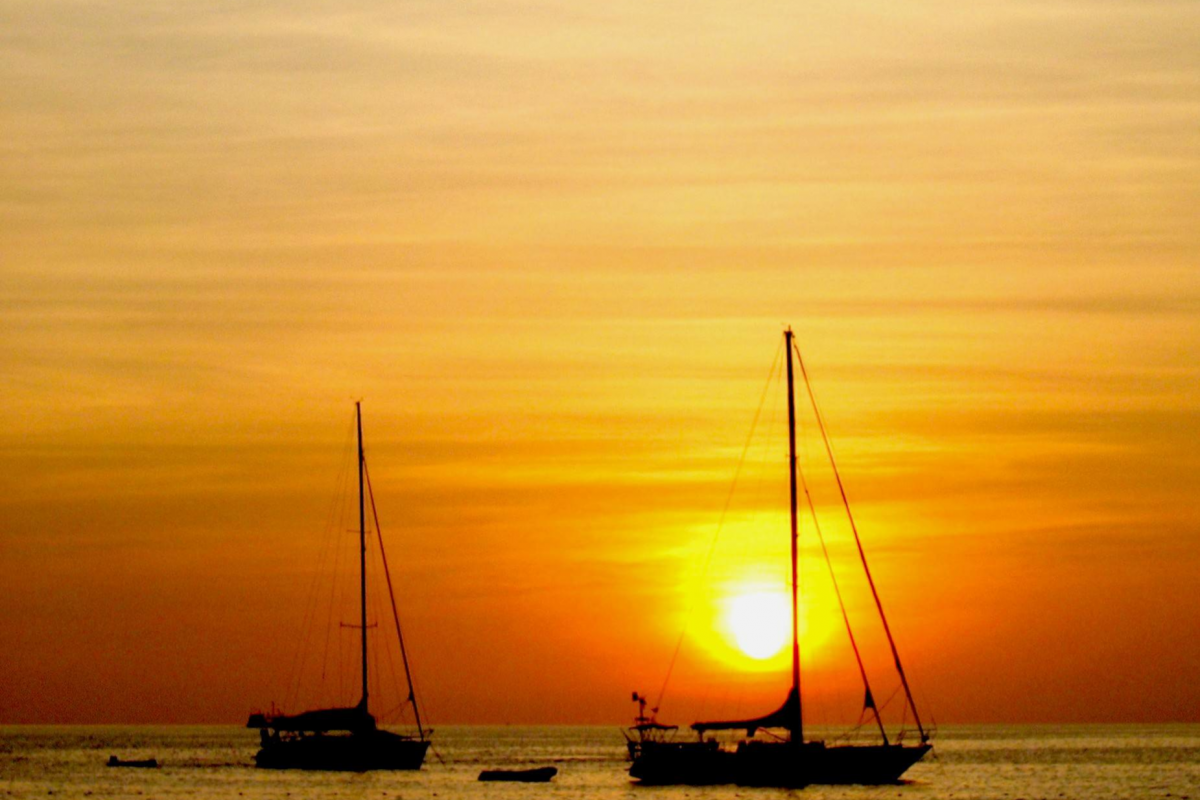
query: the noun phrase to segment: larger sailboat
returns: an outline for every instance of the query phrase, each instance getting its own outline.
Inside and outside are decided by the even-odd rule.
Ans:
[[[693,741],[666,740],[658,735],[630,739],[631,776],[645,784],[735,784],[745,786],[801,787],[810,784],[884,784],[898,781],[903,773],[931,750],[930,737],[921,722],[857,532],[825,430],[790,328],[785,331],[789,446],[791,577],[791,686],[781,707],[770,713],[750,719],[695,722],[691,727],[699,736]],[[920,741],[911,744],[889,738],[874,700],[860,653],[843,606],[843,614],[865,690],[864,711],[870,712],[878,726],[880,742],[868,744],[837,744],[805,739],[801,694],[800,629],[798,609],[798,538],[796,432],[793,353],[804,378],[822,436],[854,534],[854,539],[886,636],[907,704],[913,715]],[[713,731],[745,731],[745,738],[732,747],[705,735]],[[770,739],[754,738],[760,730],[774,733]]]
[[[357,435],[359,543],[359,578],[360,624],[361,642],[361,698],[355,706],[318,709],[291,715],[273,712],[251,714],[246,727],[260,729],[261,747],[255,757],[256,766],[262,768],[357,771],[378,770],[415,770],[421,767],[430,744],[427,730],[422,726],[389,575],[387,582],[408,689],[408,701],[413,706],[417,735],[404,735],[380,729],[369,709],[367,594],[366,554],[367,550],[366,497],[367,492],[366,467],[363,445],[361,403],[356,403],[355,423]],[[387,575],[387,559],[382,555],[384,570]]]

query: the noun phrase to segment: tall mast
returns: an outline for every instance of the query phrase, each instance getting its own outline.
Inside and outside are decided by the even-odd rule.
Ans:
[[[787,390],[789,433],[790,524],[791,536],[792,622],[792,685],[791,692],[795,699],[795,717],[790,726],[791,740],[797,742],[803,742],[802,717],[800,695],[800,670],[798,584],[798,538],[796,448],[793,366],[791,358],[793,333],[790,327],[784,332],[787,364]]]
[[[361,646],[362,698],[360,702],[361,709],[365,712],[368,706],[368,656],[366,594],[366,548],[364,486],[364,475],[365,461],[364,457],[361,412],[361,401],[356,401],[356,414],[358,458],[360,537],[360,602]]]

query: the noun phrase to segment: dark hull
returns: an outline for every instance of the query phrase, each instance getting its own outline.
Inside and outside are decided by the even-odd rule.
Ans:
[[[342,771],[394,770],[416,770],[421,768],[430,742],[401,736],[384,731],[338,735],[315,734],[290,738],[267,738],[254,758],[258,768]]]
[[[810,784],[883,784],[896,783],[909,768],[920,760],[932,747],[928,744],[907,746],[897,745],[845,745],[820,748],[821,754],[813,758],[809,770]]]
[[[750,742],[742,742],[735,751],[721,749],[713,742],[669,743],[644,743],[634,759],[629,775],[646,785],[706,785],[733,784],[743,786],[800,787],[812,784],[861,784],[872,785],[894,783],[931,748],[927,744],[912,746],[890,745],[847,745],[827,747],[819,741],[797,745],[785,742]]]
[[[544,767],[524,770],[486,770],[481,772],[478,777],[478,781],[525,782],[549,782],[557,773],[557,767]]]

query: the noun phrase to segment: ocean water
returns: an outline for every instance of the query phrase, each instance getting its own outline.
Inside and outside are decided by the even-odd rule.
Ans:
[[[420,772],[327,773],[257,770],[252,765],[258,733],[235,727],[186,727],[24,726],[0,727],[0,798],[285,798],[401,798],[405,800],[577,800],[734,800],[796,796],[801,800],[1020,800],[1096,799],[1145,800],[1200,800],[1200,725],[1162,726],[942,727],[936,737],[934,754],[908,772],[904,784],[879,787],[810,787],[799,790],[748,789],[733,787],[639,787],[628,780],[623,740],[618,727],[444,727],[437,730],[427,764]],[[555,765],[560,772],[551,784],[478,783],[480,769],[540,766]],[[104,766],[110,753],[125,758],[158,758],[161,769],[115,769]]]

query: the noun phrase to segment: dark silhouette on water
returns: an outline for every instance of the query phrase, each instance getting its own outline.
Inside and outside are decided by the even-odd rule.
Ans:
[[[698,733],[698,740],[681,742],[668,739],[662,734],[672,728],[645,717],[645,699],[633,694],[640,703],[634,737],[626,736],[632,760],[630,775],[644,784],[734,784],[745,786],[800,787],[810,784],[881,784],[894,782],[932,748],[921,722],[873,581],[811,386],[789,327],[784,334],[787,363],[787,399],[788,403],[792,612],[791,687],[782,705],[770,714],[745,720],[697,722],[690,727]],[[801,687],[798,606],[798,542],[796,428],[792,351],[803,376],[867,578],[915,724],[921,741],[913,745],[890,741],[882,723],[836,582],[834,586],[865,689],[864,711],[871,711],[878,726],[883,744],[854,744],[828,745],[823,741],[804,741]],[[708,731],[743,730],[747,736],[730,751],[715,740],[703,738]],[[757,730],[782,730],[780,738],[769,741],[754,738]]]
[[[374,770],[415,770],[421,767],[430,744],[426,730],[422,727],[397,611],[381,535],[379,541],[408,687],[408,700],[413,707],[418,735],[403,735],[379,729],[368,707],[368,631],[366,607],[366,530],[365,497],[369,485],[363,448],[361,404],[356,402],[358,477],[360,600],[361,667],[361,699],[356,706],[314,710],[292,715],[256,712],[250,715],[246,727],[261,729],[261,748],[255,756],[256,765],[262,768],[359,771]]]
[[[522,770],[485,770],[480,772],[477,780],[487,782],[534,782],[538,783],[549,782],[559,771],[554,767],[541,767]]]
[[[142,768],[158,768],[159,764],[155,758],[139,760],[124,760],[119,758],[115,755],[111,755],[105,765],[111,767]]]

